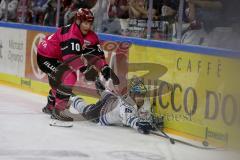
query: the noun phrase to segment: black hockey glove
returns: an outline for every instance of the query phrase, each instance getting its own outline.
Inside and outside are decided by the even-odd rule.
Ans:
[[[105,87],[101,82],[97,76],[95,83],[95,86],[98,94],[101,95],[101,94],[105,89]]]
[[[97,76],[98,76],[98,71],[95,70],[93,66],[84,66],[80,68],[80,72],[84,74],[86,80],[89,81],[95,81]]]
[[[106,81],[110,78],[112,79],[114,85],[118,85],[120,83],[119,79],[112,69],[107,65],[106,66],[105,65],[101,71],[102,74]]]
[[[136,125],[138,128],[137,130],[139,130],[137,131],[143,134],[149,134],[152,129],[153,131],[153,128],[149,122],[137,122]]]
[[[160,129],[161,131],[164,127],[164,117],[163,116],[157,117],[153,115],[152,116],[152,125],[153,125],[155,130]]]

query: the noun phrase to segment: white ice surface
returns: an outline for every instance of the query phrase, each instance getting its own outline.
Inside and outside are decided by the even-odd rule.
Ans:
[[[234,160],[239,158],[237,154],[231,152],[202,150],[179,144],[172,145],[165,139],[150,135],[142,135],[138,133],[133,129],[117,127],[109,127],[97,126],[96,124],[88,122],[74,122],[74,126],[71,128],[62,128],[49,126],[50,117],[41,112],[42,107],[46,104],[46,97],[41,96],[24,91],[0,85],[0,160],[77,160],[194,160]]]

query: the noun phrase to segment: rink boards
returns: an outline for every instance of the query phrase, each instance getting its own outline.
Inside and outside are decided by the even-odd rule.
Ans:
[[[153,109],[157,115],[165,115],[166,127],[175,131],[179,134],[185,134],[202,139],[206,138],[211,141],[222,144],[229,143],[231,146],[235,140],[234,135],[236,126],[239,126],[240,108],[240,104],[238,100],[238,88],[232,80],[238,81],[236,66],[238,66],[234,57],[234,52],[230,51],[192,46],[182,46],[170,43],[144,40],[100,34],[101,44],[108,62],[119,76],[121,81],[120,89],[124,94],[127,89],[127,80],[134,76],[139,76],[143,78],[149,90],[151,100],[153,104]],[[4,83],[8,83],[35,92],[46,95],[49,89],[46,75],[39,70],[36,62],[37,44],[44,38],[46,34],[51,34],[56,29],[52,28],[43,29],[45,28],[24,25],[0,23],[0,41],[0,80]],[[96,100],[96,96],[93,83],[85,81],[78,72],[79,77],[75,89],[76,92],[84,95],[88,102],[92,102]]]

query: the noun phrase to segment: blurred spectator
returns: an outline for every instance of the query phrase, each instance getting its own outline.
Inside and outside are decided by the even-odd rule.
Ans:
[[[59,27],[63,25],[67,25],[70,18],[71,17],[66,16],[65,18],[65,16],[69,9],[71,5],[72,1],[73,0],[61,0],[61,7],[60,18],[61,18],[63,22],[62,21],[63,24],[59,26]]]
[[[57,4],[56,0],[48,0],[47,5],[46,12],[44,18],[43,25],[48,26],[55,26],[56,24],[56,18]]]
[[[73,0],[66,10],[64,16],[64,25],[70,24],[72,23],[76,12],[79,8],[84,6],[84,7],[86,6],[84,2],[84,4],[81,4],[81,2],[77,0]]]
[[[31,2],[32,4],[31,0],[19,0],[18,6],[17,9],[17,22],[24,23],[32,23],[32,17]]]
[[[207,34],[207,33],[202,26],[203,26],[201,22],[196,20],[189,23],[185,24],[182,25],[185,26],[186,26],[184,30],[184,26],[183,29],[181,43],[185,44],[200,45],[204,45],[204,42],[206,38]]]
[[[189,25],[186,30],[183,30],[182,43],[188,44],[203,45],[220,48],[239,49],[239,36],[240,36],[239,32],[233,32],[234,24],[239,24],[240,16],[239,0],[187,0],[189,8],[186,11],[188,14]]]
[[[125,36],[129,35],[128,34],[128,25],[129,13],[129,9],[128,0],[118,0],[116,4],[117,8],[117,17],[119,18],[121,29],[121,34]]]
[[[107,7],[109,3],[109,0],[103,1],[102,0],[102,4],[101,6],[101,2],[98,0],[97,1],[93,7],[92,6],[91,10],[95,16],[96,15],[99,13],[100,15],[104,15],[103,17],[104,19],[107,15]],[[101,11],[100,13],[98,12]],[[105,14],[102,14],[103,13]]]
[[[108,7],[110,3],[109,4],[109,0],[101,1],[98,0],[95,4],[91,9],[92,13],[93,13],[95,18],[94,23],[94,29],[98,32],[102,32],[102,26],[103,22],[107,20],[108,18]]]
[[[219,20],[221,9],[221,5],[222,5],[220,0],[186,0],[188,8],[184,10],[187,16],[187,23],[183,24],[182,39],[182,43],[187,44],[202,45],[206,45],[206,37],[208,33],[212,31],[215,27],[221,24]]]
[[[171,41],[173,36],[173,24],[174,24],[176,20],[176,16],[178,8],[178,5],[179,1],[177,0],[153,0],[153,7],[155,15],[153,17],[153,24],[151,30],[151,39],[158,40],[164,40]]]
[[[189,8],[189,18],[190,22],[196,20],[203,22],[205,30],[208,32],[212,31],[216,26],[221,26],[222,24],[222,11],[223,7],[222,0],[187,0]]]
[[[128,0],[110,0],[110,4],[108,10],[108,15],[110,19],[114,19],[114,18],[116,19],[117,18],[120,24],[121,29],[121,33],[119,34],[127,36],[128,34],[127,35],[128,26],[129,10]]]
[[[64,8],[67,8],[71,5],[72,1],[73,0],[61,0],[61,2]]]
[[[81,8],[88,8],[88,1],[86,0],[72,0],[72,3],[74,3],[78,9]]]
[[[185,44],[200,45],[204,45],[204,42],[206,38],[207,34],[207,33],[204,28],[203,22],[198,19],[200,18],[195,17],[195,8],[193,8],[192,3],[191,1],[186,1],[185,4],[186,7],[184,9],[184,13],[186,16],[184,20],[183,19],[182,30],[182,36],[181,43]]]
[[[60,1],[60,11],[59,9],[60,13],[59,14],[58,27],[64,26],[64,16],[66,12],[64,4]]]
[[[160,40],[171,40],[172,34],[171,27],[172,23],[173,22],[168,20],[170,16],[171,20],[175,18],[176,12],[175,8],[178,8],[173,5],[173,2],[177,1],[175,0],[153,0],[152,16],[151,35],[151,39]],[[129,3],[129,14],[130,18],[129,23],[129,31],[131,36],[142,38],[145,38],[146,36],[148,18],[148,14],[149,0],[130,0]]]
[[[221,23],[219,24],[214,27],[206,38],[205,42],[207,46],[214,47],[230,49],[236,50],[240,50],[240,23],[240,9],[239,0],[221,0],[220,2],[219,8],[221,8],[220,17],[218,14],[218,17]]]
[[[171,18],[175,16],[177,12],[177,8],[173,7],[170,5],[164,4],[161,9],[161,16],[164,17],[171,17]]]
[[[120,18],[125,19],[129,18],[129,9],[128,0],[110,0],[110,4],[109,6],[108,13],[109,17],[116,17]]]
[[[0,4],[0,20],[4,19],[5,17],[6,16],[7,16],[7,20],[14,21],[16,21],[16,13],[18,2],[18,0],[2,0]],[[6,13],[6,9],[7,7],[7,11]],[[4,14],[7,13],[7,15]]]
[[[33,0],[32,3],[32,10],[33,24],[38,24],[43,25],[44,15],[48,6],[48,4],[47,6],[48,0]]]
[[[111,10],[110,8],[114,1],[112,0],[105,0],[103,1],[97,1],[95,5],[91,10],[94,14],[95,15],[95,19],[94,26],[97,31],[97,32],[101,32],[111,34],[121,34],[121,28],[119,20],[116,16],[112,16],[110,12],[111,12]]]
[[[148,8],[147,4],[148,4],[147,2],[149,1],[143,0],[130,0],[129,3],[129,12],[130,18],[145,19],[149,16],[147,16],[148,14]]]
[[[86,2],[86,8],[89,8],[90,9],[94,7],[98,0],[85,0]]]
[[[147,25],[148,9],[148,5],[147,0],[129,0],[129,36],[141,38],[146,38],[147,32]]]
[[[76,11],[80,8],[88,8],[90,9],[96,2],[96,0],[70,0],[64,3],[65,10],[64,8],[64,25],[65,25],[69,24],[73,22]]]

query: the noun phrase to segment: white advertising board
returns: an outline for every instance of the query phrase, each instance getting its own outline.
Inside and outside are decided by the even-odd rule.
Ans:
[[[25,30],[0,27],[0,72],[19,76],[24,77],[25,71],[26,51],[26,41],[27,31]]]

